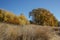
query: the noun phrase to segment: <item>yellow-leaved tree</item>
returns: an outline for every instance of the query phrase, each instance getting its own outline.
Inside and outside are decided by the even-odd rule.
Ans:
[[[47,9],[41,8],[36,8],[38,9],[34,9],[30,12],[30,16],[32,16],[32,21],[36,24],[43,25],[46,26],[44,25],[49,26],[58,26],[58,21],[54,15],[49,11]]]
[[[3,12],[0,8],[0,22],[3,22],[4,18],[4,10]]]
[[[29,24],[29,22],[25,16],[23,15],[25,14],[21,14],[18,16],[15,15],[11,12],[9,12],[5,10],[0,9],[0,22],[4,22],[14,24],[25,25]]]
[[[20,25],[25,25],[29,24],[29,22],[25,16],[23,16],[25,15],[21,13],[19,17]]]

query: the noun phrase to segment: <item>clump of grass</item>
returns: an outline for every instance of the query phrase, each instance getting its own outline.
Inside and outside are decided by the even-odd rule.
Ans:
[[[22,27],[23,26],[19,26],[13,25],[15,26],[11,25],[7,25],[6,27],[6,25],[2,26],[4,27],[0,26],[0,40],[52,40],[54,38],[55,34],[50,27],[35,26],[36,25],[32,26],[34,25],[26,25]],[[3,34],[2,35],[2,33],[3,33]],[[4,35],[4,36],[3,37],[3,35]]]

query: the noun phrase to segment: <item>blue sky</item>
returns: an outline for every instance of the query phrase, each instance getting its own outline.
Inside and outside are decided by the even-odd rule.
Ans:
[[[60,0],[0,0],[0,8],[3,9],[7,10],[14,13],[14,14],[19,15],[21,14],[19,13],[24,13],[24,14],[29,20],[29,12],[33,10],[31,9],[39,8],[43,8],[47,9],[53,13],[56,18],[60,21]]]

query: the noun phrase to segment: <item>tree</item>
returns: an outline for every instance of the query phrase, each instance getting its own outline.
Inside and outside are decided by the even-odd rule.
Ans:
[[[15,15],[13,13],[6,11],[4,13],[4,22],[10,23],[14,23],[13,22],[12,20],[13,20]]]
[[[60,22],[59,20],[58,25],[60,28]]]
[[[36,24],[43,25],[46,26],[44,25],[49,26],[58,26],[58,22],[54,15],[49,11],[43,8],[37,8],[39,9],[34,9],[30,12],[29,16],[32,16],[32,21]]]
[[[19,19],[20,25],[24,25],[29,24],[29,22],[25,16],[23,16],[25,15],[21,13],[19,17]]]
[[[0,22],[3,22],[4,18],[4,10],[3,12],[0,8]]]
[[[16,16],[14,16],[12,22],[14,24],[20,24],[19,18]]]

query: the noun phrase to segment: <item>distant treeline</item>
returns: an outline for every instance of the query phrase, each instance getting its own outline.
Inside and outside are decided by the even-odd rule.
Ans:
[[[29,13],[29,18],[31,16],[32,18],[33,19],[29,20],[23,15],[25,14],[21,14],[17,16],[10,12],[3,10],[0,9],[0,22],[4,22],[9,23],[22,25],[31,24],[35,24],[45,26],[59,26],[59,23],[57,19],[49,10],[42,8],[36,8],[38,9],[34,9],[30,12]]]
[[[25,15],[21,13],[19,16],[17,16],[10,12],[0,9],[0,22],[4,22],[14,24],[24,25],[29,24],[29,22],[25,16],[23,16]]]

